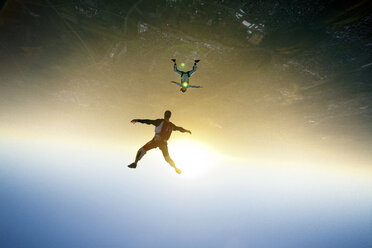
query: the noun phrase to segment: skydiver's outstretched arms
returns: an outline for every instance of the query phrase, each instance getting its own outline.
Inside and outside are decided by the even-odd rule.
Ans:
[[[202,86],[189,85],[188,87],[191,88],[202,88]]]
[[[173,83],[181,87],[182,87],[182,84],[174,81],[171,81],[171,83]]]
[[[160,125],[160,124],[162,120],[160,119],[153,120],[147,119],[134,119],[130,122],[134,124],[138,122],[141,123],[149,125],[153,125],[156,126]]]
[[[179,131],[183,133],[186,132],[191,134],[191,131],[183,128],[184,127],[179,127],[175,125],[174,124],[173,130],[175,131]]]

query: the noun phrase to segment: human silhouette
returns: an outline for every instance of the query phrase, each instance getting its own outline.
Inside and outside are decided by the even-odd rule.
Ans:
[[[174,81],[170,81],[175,84],[176,84],[181,87],[180,92],[181,90],[184,94],[186,92],[187,88],[201,88],[201,86],[190,85],[189,82],[191,74],[195,72],[197,68],[197,63],[201,60],[195,60],[194,63],[192,70],[186,72],[178,70],[176,62],[176,59],[172,59],[172,60],[174,63],[174,71],[177,73],[181,75],[181,83],[176,82]]]
[[[171,122],[169,120],[171,116],[171,111],[167,110],[164,114],[164,119],[157,119],[153,120],[145,119],[134,119],[130,122],[134,124],[137,122],[155,126],[155,134],[154,138],[138,150],[135,160],[132,164],[128,165],[129,168],[136,168],[139,160],[145,155],[147,151],[158,147],[162,152],[165,159],[175,170],[179,175],[181,172],[181,170],[177,168],[174,162],[170,157],[168,151],[168,146],[167,141],[170,137],[173,130],[183,132],[187,132],[191,134],[191,131],[177,126]]]

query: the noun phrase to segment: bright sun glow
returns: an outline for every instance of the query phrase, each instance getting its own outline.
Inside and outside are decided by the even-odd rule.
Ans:
[[[175,162],[178,168],[182,169],[182,174],[181,174],[183,178],[192,179],[200,178],[215,169],[217,160],[220,156],[215,152],[207,147],[197,142],[191,140],[185,139],[180,140],[174,140],[169,146],[170,155]]]

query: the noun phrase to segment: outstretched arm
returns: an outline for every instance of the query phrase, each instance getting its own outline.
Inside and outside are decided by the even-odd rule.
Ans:
[[[179,127],[175,125],[174,124],[173,130],[175,131],[179,131],[183,133],[186,132],[191,134],[191,131],[183,128],[184,127]]]
[[[159,124],[159,119],[154,120],[146,119],[134,119],[130,122],[134,124],[138,122],[141,123],[145,124],[158,126],[160,123]]]
[[[191,88],[202,88],[202,86],[189,85],[188,87]]]

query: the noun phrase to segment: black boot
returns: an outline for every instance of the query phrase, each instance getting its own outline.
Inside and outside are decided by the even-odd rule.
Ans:
[[[127,166],[130,168],[134,168],[133,169],[137,167],[137,163],[132,162],[134,163],[131,164]]]

